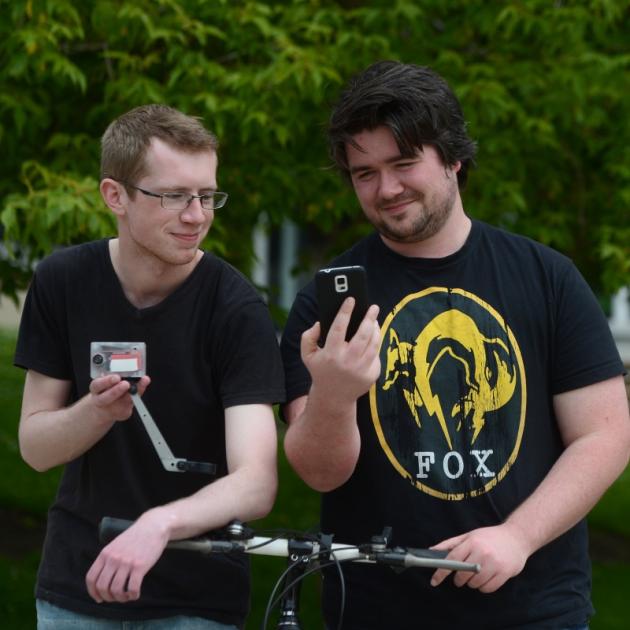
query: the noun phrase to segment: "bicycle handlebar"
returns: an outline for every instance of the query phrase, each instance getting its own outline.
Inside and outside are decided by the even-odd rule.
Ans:
[[[454,571],[466,571],[478,573],[481,567],[476,564],[445,559],[448,553],[444,551],[395,547],[390,549],[383,544],[371,544],[361,545],[337,543],[325,544],[316,537],[309,539],[294,539],[286,537],[274,538],[252,535],[248,533],[241,536],[213,538],[207,535],[189,539],[170,541],[166,548],[193,551],[203,554],[241,552],[268,556],[289,557],[296,553],[294,546],[298,542],[301,546],[300,554],[304,556],[318,557],[329,556],[339,562],[360,562],[386,564],[390,566],[409,567],[443,568]],[[134,521],[105,517],[101,522],[99,529],[99,537],[102,543],[108,543],[132,525]]]

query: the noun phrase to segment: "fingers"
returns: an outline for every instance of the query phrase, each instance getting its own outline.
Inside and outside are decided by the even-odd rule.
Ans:
[[[375,332],[378,332],[380,338],[380,328],[378,325],[377,318],[379,311],[379,307],[376,305],[371,305],[368,310],[357,331],[355,337],[359,336],[362,339],[368,341],[372,338]]]
[[[462,548],[462,543],[466,538],[463,536],[458,536],[442,541],[430,548],[434,550],[445,551],[449,552],[447,559],[458,561],[467,561],[468,552]],[[435,587],[442,583],[453,571],[451,570],[441,568],[436,570],[431,577],[431,585]]]
[[[144,557],[142,551],[139,557],[134,557],[133,549],[138,541],[131,542],[131,547],[125,547],[124,538],[120,536],[103,549],[86,574],[86,586],[89,594],[97,603],[108,602],[125,602],[139,599],[143,578],[159,556],[164,545],[160,546],[154,557]],[[150,546],[149,541],[146,546]]]
[[[380,343],[380,329],[377,319],[380,308],[376,305],[371,305],[352,339],[348,343],[354,347],[355,353],[361,355],[368,350],[373,357],[378,354],[378,347]],[[348,326],[354,307],[355,301],[353,297],[348,297],[342,304],[333,322],[326,338],[325,346],[334,348],[344,344]],[[318,344],[321,333],[320,323],[316,322],[312,327],[303,332],[301,339],[301,351],[302,357],[308,357],[321,349]]]
[[[130,392],[131,386],[130,382],[122,378],[117,374],[110,374],[105,376],[94,379],[90,385],[89,390],[93,397],[97,407],[105,408],[117,402]],[[151,382],[149,377],[145,375],[137,382],[137,392],[142,396]],[[129,406],[132,400],[128,399]]]
[[[348,297],[343,302],[331,325],[327,336],[325,345],[337,345],[345,341],[347,330],[355,303],[355,299],[352,297]]]
[[[103,571],[104,567],[104,562],[100,556],[100,554],[90,568],[86,576],[86,585],[89,595],[98,603],[104,601],[100,594],[100,591],[103,586],[108,587],[111,580],[111,573],[108,575]]]
[[[141,378],[137,384],[137,391],[140,396],[142,396],[151,382],[150,377],[146,376],[141,377]]]
[[[94,395],[101,398],[103,400],[110,399],[114,400],[124,393],[129,389],[129,383],[121,379],[121,377],[117,374],[109,374],[92,380],[90,384],[89,391]]]
[[[381,373],[380,353],[381,341],[381,332],[380,327],[376,318],[378,314],[378,307],[375,306],[373,311],[371,307],[354,337],[352,339],[349,344],[349,352],[354,355],[360,363],[366,366],[366,374],[371,382],[376,381]]]
[[[140,599],[140,585],[144,576],[140,571],[134,570],[125,562],[115,562],[110,559],[106,560],[101,553],[86,575],[86,586],[89,594],[97,603],[108,602],[125,602]]]
[[[460,535],[441,541],[441,542],[430,547],[430,549],[442,551],[450,551],[466,539],[466,535]]]
[[[373,343],[376,336],[380,343],[380,330],[377,319],[379,311],[378,305],[371,305],[368,309],[356,332],[352,338],[348,343],[352,345],[358,353],[363,353],[366,349],[371,348],[377,344]],[[337,344],[345,342],[348,327],[355,304],[354,298],[348,297],[343,303],[332,325],[327,337],[326,344]]]
[[[320,335],[320,325],[317,321],[312,327],[303,332],[301,339],[301,353],[302,357],[311,355],[318,350],[318,342]]]
[[[474,586],[474,588],[478,588],[481,592],[486,593],[492,593],[499,589],[507,580],[506,578],[499,575],[495,575],[494,577],[488,580],[485,584],[478,586]],[[472,587],[472,583],[468,584]]]
[[[481,568],[480,573],[462,572],[456,572],[453,582],[458,587],[466,586],[479,590],[485,593],[490,593],[495,591],[501,587],[513,574],[511,571],[492,558],[487,556],[481,559],[473,560],[476,555],[470,553],[467,561],[480,564]]]

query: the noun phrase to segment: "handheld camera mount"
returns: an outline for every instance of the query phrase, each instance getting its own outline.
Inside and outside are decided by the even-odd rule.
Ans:
[[[142,423],[165,470],[172,472],[194,472],[212,475],[216,474],[216,465],[212,463],[191,461],[184,458],[175,457],[151,415],[137,391],[137,384],[141,377],[145,375],[146,357],[146,346],[144,342],[92,342],[90,348],[90,374],[92,378],[96,378],[113,373],[120,375],[122,379],[127,380],[131,384],[130,393],[134,406]]]

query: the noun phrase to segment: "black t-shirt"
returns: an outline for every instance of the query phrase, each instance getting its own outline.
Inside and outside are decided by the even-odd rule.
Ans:
[[[265,304],[247,280],[227,263],[206,252],[186,281],[158,305],[138,310],[126,298],[111,263],[106,239],[56,252],[38,265],[24,307],[14,364],[72,383],[71,403],[87,394],[90,381],[90,341],[145,341],[147,349],[147,373],[153,380],[142,398],[175,457],[218,464],[218,477],[226,475],[224,409],[235,405],[284,401],[283,373],[275,332]],[[49,512],[47,532],[36,590],[37,596],[63,607],[90,615],[123,619],[138,619],[187,614],[211,618],[225,623],[242,624],[248,608],[249,575],[247,559],[232,554],[205,556],[189,553],[167,551],[145,578],[140,601],[123,604],[96,604],[86,592],[85,574],[102,548],[97,539],[97,526],[104,515],[134,520],[147,509],[189,495],[211,482],[212,478],[198,473],[174,473],[165,471],[135,410],[130,420],[116,423],[101,440],[65,468],[56,499]]]
[[[535,490],[563,450],[553,410],[552,396],[624,373],[623,367],[602,311],[586,283],[568,259],[535,242],[474,221],[467,242],[457,253],[442,259],[406,258],[391,251],[375,233],[333,261],[329,266],[362,265],[367,269],[369,301],[380,306],[382,374],[367,394],[358,400],[358,420],[362,445],[357,467],[348,482],[322,497],[322,528],[341,542],[365,542],[388,526],[393,528],[393,544],[425,548],[449,537],[501,522]],[[481,630],[556,627],[585,622],[592,612],[586,525],[584,521],[530,557],[523,572],[492,595],[453,586],[450,580],[435,589],[428,584],[432,570],[408,570],[400,574],[376,567],[344,565],[347,591],[344,628],[395,628],[399,629],[468,628]],[[300,334],[317,320],[315,292],[312,282],[300,292],[290,314],[281,345],[285,367],[288,402],[309,392],[310,377],[299,356]],[[324,608],[330,624],[334,628],[339,607],[339,582],[334,571],[324,579]]]

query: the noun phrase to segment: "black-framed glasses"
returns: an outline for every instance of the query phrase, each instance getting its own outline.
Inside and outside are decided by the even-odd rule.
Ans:
[[[121,180],[115,180],[138,191],[147,196],[160,198],[162,208],[167,210],[180,212],[188,208],[191,202],[195,199],[199,199],[201,205],[204,210],[215,210],[225,206],[228,198],[228,193],[216,191],[197,195],[181,192],[173,192],[157,193],[146,190],[128,182]]]

